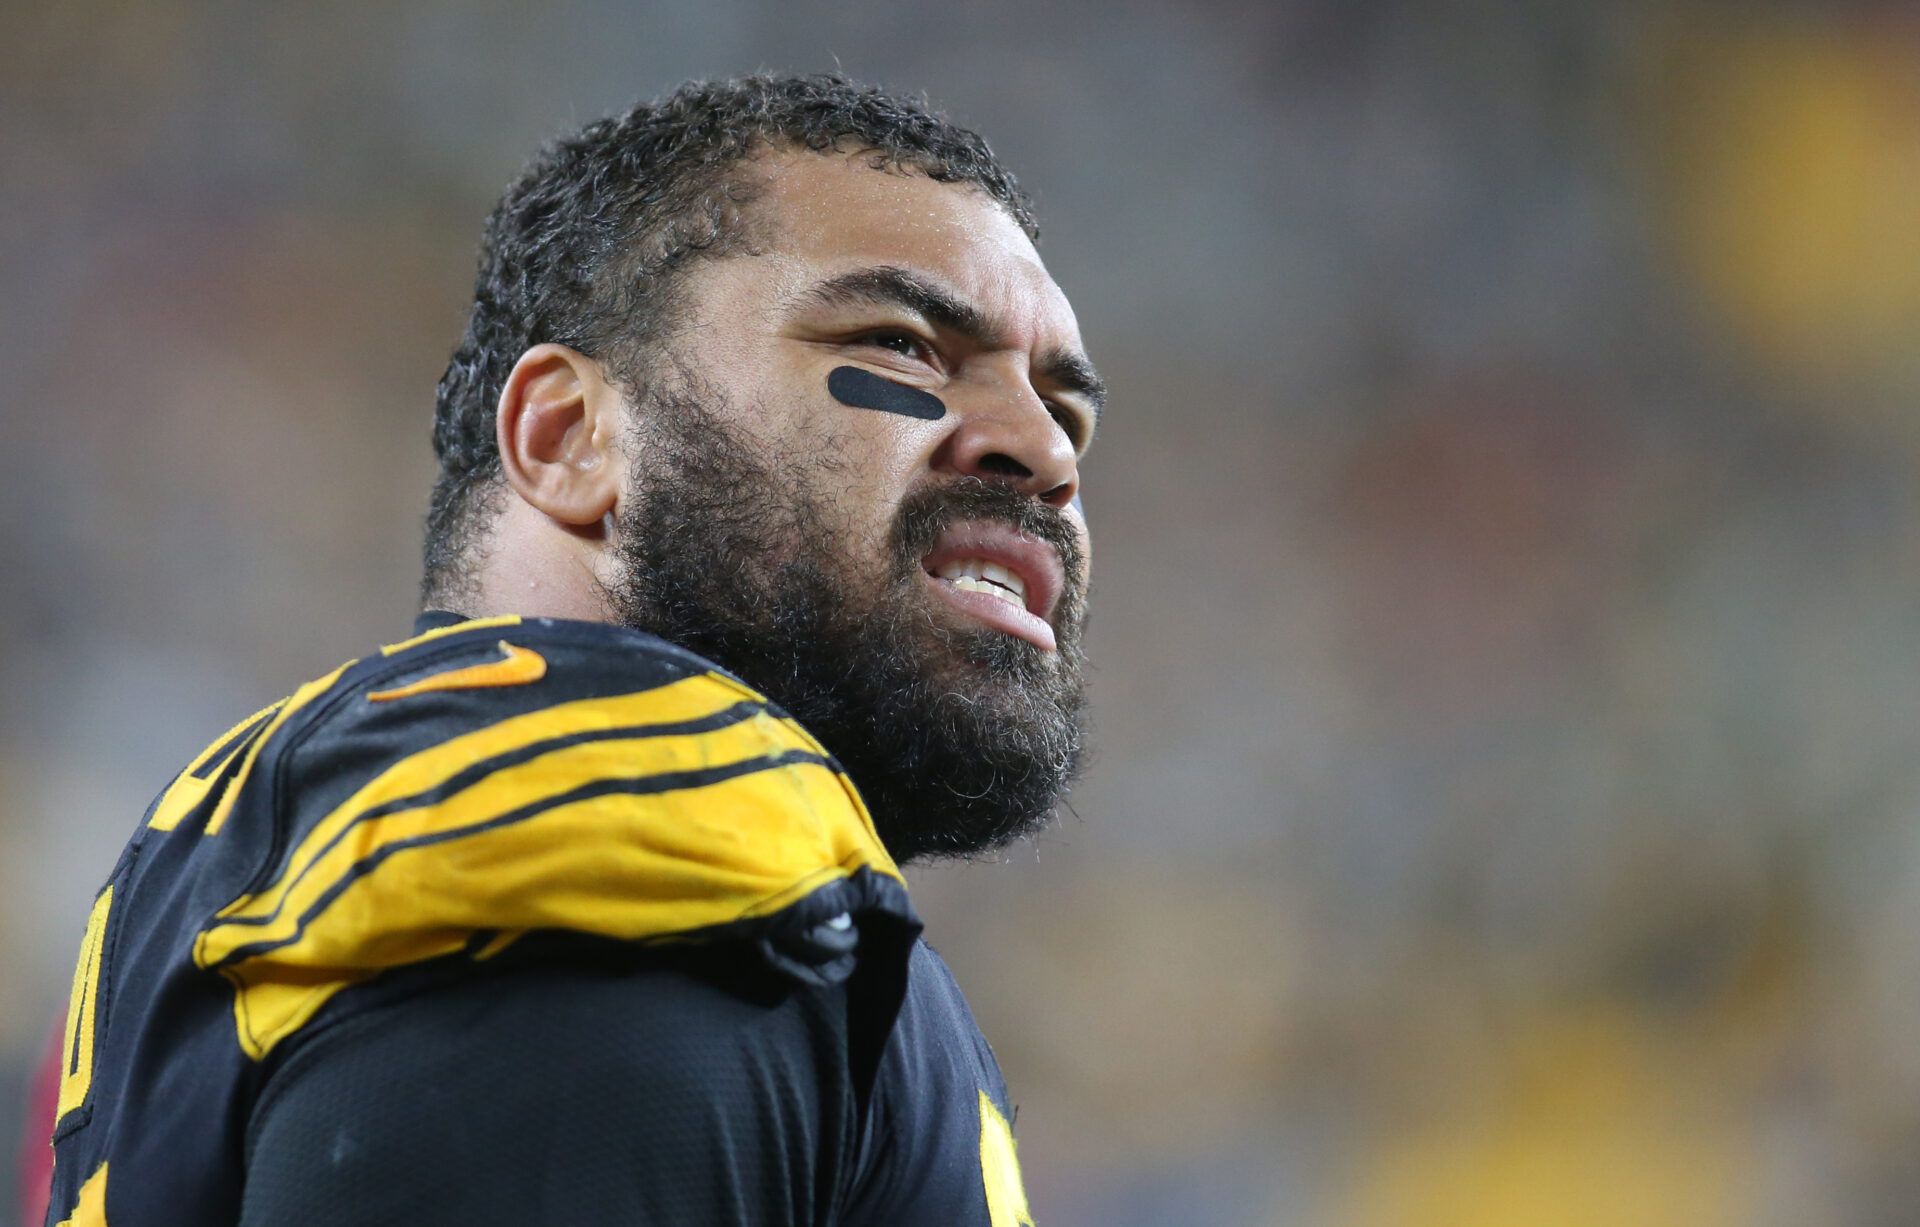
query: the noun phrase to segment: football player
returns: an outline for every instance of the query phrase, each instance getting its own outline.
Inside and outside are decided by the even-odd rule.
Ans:
[[[757,77],[690,85],[554,143],[510,186],[486,225],[470,323],[438,388],[422,618],[413,630],[236,723],[191,760],[153,805],[91,906],[61,1050],[51,1222],[122,1227],[174,1224],[1029,1224],[1004,1081],[949,972],[924,942],[898,866],[995,848],[1042,825],[1074,776],[1082,742],[1081,636],[1089,555],[1077,473],[1104,399],[1067,300],[1040,260],[1029,200],[980,138],[907,100],[831,77]]]

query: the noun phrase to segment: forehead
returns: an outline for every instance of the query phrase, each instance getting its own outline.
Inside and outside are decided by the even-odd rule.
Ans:
[[[763,154],[757,161],[762,191],[751,207],[766,230],[763,255],[771,258],[782,290],[799,290],[821,278],[876,265],[900,266],[930,276],[979,307],[1015,340],[1079,348],[1078,328],[1070,305],[1019,224],[987,193],[968,184],[939,183],[916,171],[875,170],[863,156],[781,150]]]

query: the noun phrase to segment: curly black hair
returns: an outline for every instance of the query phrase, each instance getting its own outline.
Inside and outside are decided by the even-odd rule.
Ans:
[[[733,171],[762,148],[785,146],[865,157],[876,170],[915,171],[937,181],[972,185],[988,193],[1037,242],[1031,201],[980,136],[933,113],[925,104],[833,75],[757,76],[692,83],[547,145],[510,185],[488,219],[481,244],[472,311],[463,337],[438,384],[433,442],[439,465],[427,519],[423,601],[455,609],[470,596],[474,550],[498,502],[500,463],[495,431],[496,404],[505,379],[522,353],[541,342],[563,343],[605,363],[616,380],[634,380],[657,345],[678,324],[678,293],[693,257],[724,255],[750,240],[747,210],[753,192]]]

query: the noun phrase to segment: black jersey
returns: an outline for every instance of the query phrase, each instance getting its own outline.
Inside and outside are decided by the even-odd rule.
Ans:
[[[999,1070],[945,967],[923,942],[902,882],[850,780],[805,730],[735,678],[653,637],[598,623],[428,615],[415,637],[333,671],[217,738],[158,797],[92,907],[76,969],[59,1099],[50,1223],[99,1226],[436,1223],[1029,1224]]]

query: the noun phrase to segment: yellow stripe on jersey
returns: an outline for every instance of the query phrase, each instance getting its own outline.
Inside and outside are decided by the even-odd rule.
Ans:
[[[1035,1227],[1021,1177],[1015,1141],[1010,1126],[985,1091],[980,1091],[978,1097],[981,1132],[980,1152],[982,1176],[991,1227]]]
[[[448,636],[476,629],[518,626],[523,620],[520,615],[499,615],[465,621],[454,625],[435,628],[394,644],[384,646],[380,649],[383,656],[392,656],[423,644]]]
[[[151,828],[166,831],[173,830],[186,815],[203,802],[219,775],[220,769],[240,748],[236,745],[216,762],[215,757],[251,726],[263,719],[277,707],[276,703],[257,711],[235,725],[210,744],[180,773],[163,794],[147,824]]]
[[[59,1223],[57,1227],[107,1227],[105,1204],[108,1164],[103,1162],[80,1188],[73,1212]]]
[[[768,913],[864,866],[899,878],[850,782],[824,762],[816,744],[754,704],[751,690],[709,673],[636,694],[572,702],[519,716],[409,756],[382,773],[304,834],[275,883],[224,908],[195,944],[196,963],[221,970],[236,986],[235,1014],[241,1045],[256,1060],[298,1029],[335,993],[382,970],[462,950],[476,932],[562,929],[628,940],[663,938]],[[699,732],[670,727],[710,720]]]
[[[562,716],[549,722],[527,717],[508,722],[523,736],[489,752],[460,744],[481,739],[467,737],[405,760],[383,773],[320,821],[296,848],[286,872],[270,887],[217,915],[225,923],[208,929],[196,947],[196,958],[208,966],[220,964],[242,947],[288,939],[299,929],[303,915],[360,862],[390,843],[467,827],[596,782],[739,763],[795,746],[773,746],[764,716],[704,732],[662,737],[650,735],[645,726],[656,723],[651,691],[614,701],[594,700],[533,714]],[[526,761],[498,767],[443,797],[438,789],[454,772],[523,747],[537,749],[545,743],[554,747]],[[614,733],[626,726],[635,730],[628,736],[568,743],[568,738],[588,733]],[[723,701],[691,715],[714,716],[733,704]],[[665,719],[677,724],[691,717],[675,714]]]
[[[205,828],[205,835],[214,835],[221,829],[233,808],[262,748],[277,730],[285,724],[291,716],[307,704],[328,691],[353,662],[347,662],[325,676],[303,685],[281,705],[279,711],[262,731],[251,739],[240,767],[229,783]]]
[[[636,693],[562,703],[501,721],[409,755],[375,777],[313,826],[293,851],[279,878],[260,892],[240,897],[217,913],[216,920],[255,920],[273,915],[316,858],[369,811],[420,796],[445,785],[464,770],[556,739],[619,729],[691,721],[716,716],[741,700],[743,694],[735,688],[711,685],[719,678],[704,674]],[[222,955],[202,955],[208,939],[204,935],[195,955],[204,963],[217,962]]]

